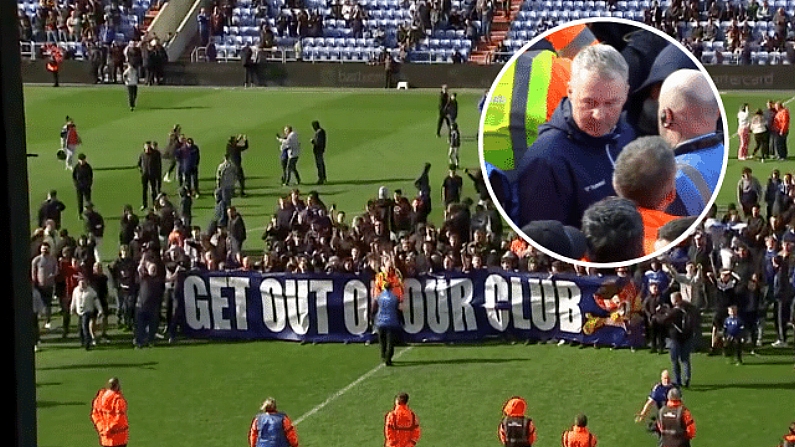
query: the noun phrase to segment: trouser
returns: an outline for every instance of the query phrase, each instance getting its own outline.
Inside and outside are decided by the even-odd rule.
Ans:
[[[152,310],[137,308],[135,315],[135,345],[139,346],[143,346],[154,343],[155,337],[159,323],[159,310]]]
[[[769,157],[769,132],[766,131],[761,133],[754,133],[754,140],[755,146],[753,150],[753,155],[755,156],[758,150],[760,153],[760,158],[765,159]]]
[[[121,63],[111,63],[109,71],[109,82],[116,83],[118,79],[122,77],[124,69],[124,64],[120,62]]]
[[[124,326],[128,329],[133,329],[137,293],[134,289],[124,288],[120,288],[118,291],[118,299],[119,311],[118,309],[119,324]]]
[[[742,362],[742,337],[732,337],[730,336],[725,338],[723,351],[725,356],[728,356],[734,353],[737,361]]]
[[[443,111],[439,111],[439,117],[438,115],[436,134],[438,136],[440,136],[441,128],[442,128],[442,124],[445,123],[449,131],[450,126],[450,122],[449,118],[445,112]]]
[[[454,166],[457,168],[459,165],[459,147],[455,147],[451,146],[449,149],[448,154],[448,158],[449,164]]]
[[[45,287],[41,287],[35,284],[34,286],[40,294],[42,301],[44,305],[45,319],[46,322],[50,322],[52,311],[52,301],[54,294],[54,286]]]
[[[62,335],[65,339],[68,334],[71,321],[71,296],[65,292],[65,296],[60,298],[60,302],[62,317]]]
[[[739,128],[738,133],[740,142],[738,150],[738,159],[744,159],[748,156],[749,138],[750,128],[746,126]]]
[[[286,186],[287,180],[287,175],[288,159],[286,158],[281,158],[280,160],[282,171],[281,183]]]
[[[220,200],[225,214],[227,210],[231,206],[234,189],[233,188],[219,188],[220,196]]]
[[[246,67],[245,65],[245,78],[244,85],[253,85],[257,83],[256,71],[256,67],[247,65]]]
[[[390,70],[386,70],[388,71],[385,71],[385,89],[390,89],[392,85],[392,73]]]
[[[127,87],[129,108],[133,108],[136,106],[138,90],[138,86],[136,85],[128,85]]]
[[[777,154],[779,158],[786,159],[788,155],[787,143],[787,139],[788,133],[783,135],[778,134],[774,132],[775,149]]]
[[[752,347],[754,346],[757,340],[758,330],[759,312],[747,312],[740,315],[742,321],[746,322],[747,326],[746,328],[748,332],[749,336],[749,341]]]
[[[54,87],[58,87],[59,85],[59,74],[57,70],[51,72],[53,76],[53,85]]]
[[[242,163],[235,163],[236,173],[236,179],[240,186],[241,195],[245,193],[245,180],[246,180],[244,171],[242,167]]]
[[[164,157],[165,161],[166,159],[168,163],[165,176],[168,177],[172,176],[177,164],[176,159],[172,157],[166,158]]]
[[[165,292],[164,298],[166,302],[166,328],[169,338],[174,338],[176,334],[178,322],[179,302],[176,296],[174,288],[167,288]]]
[[[665,326],[652,321],[648,326],[649,327],[648,340],[651,344],[651,348],[654,352],[658,350],[662,352],[665,348],[666,328]]]
[[[775,316],[775,327],[778,340],[785,342],[787,341],[788,323],[790,319],[790,312],[792,303],[789,301],[776,300],[774,304]]]
[[[180,176],[180,186],[186,186],[190,193],[198,194],[199,192],[198,172],[198,168],[188,170],[184,171]]]
[[[78,208],[77,207],[78,214],[81,214],[84,208],[84,204],[91,202],[91,187],[76,187],[77,200],[77,204]]]
[[[391,363],[394,354],[394,350],[395,334],[393,329],[387,328],[377,328],[381,357],[382,361],[389,363]]]
[[[692,338],[685,341],[679,341],[675,339],[671,340],[670,358],[672,363],[672,368],[674,375],[675,383],[681,385],[690,383],[692,369],[691,368],[690,353],[691,355],[693,344],[693,340]],[[682,376],[684,373],[684,382],[682,381],[683,377]]]
[[[147,207],[148,197],[148,193],[151,194],[152,202],[153,206],[155,205],[156,199],[159,192],[159,182],[160,178],[158,174],[157,176],[144,175],[141,177],[142,191],[142,205],[145,209]]]
[[[32,326],[34,333],[35,340],[35,344],[39,343],[41,339],[40,335],[39,320],[39,315],[35,312],[33,312],[31,316],[32,316]]]
[[[324,153],[314,153],[317,170],[318,180],[319,183],[326,181],[326,171],[324,159]]]
[[[294,173],[297,184],[301,184],[300,176],[297,170],[298,157],[293,157],[288,159],[286,179],[285,183],[288,184],[290,183],[292,176]]]
[[[153,66],[150,65],[147,71],[147,75],[146,79],[147,85],[154,85],[155,83],[155,79],[156,71]]]
[[[72,170],[75,164],[74,160],[74,156],[76,151],[76,145],[67,145],[64,149],[66,155],[65,164],[66,169]],[[82,209],[77,211],[82,213]]]
[[[91,313],[87,312],[86,313],[79,315],[79,327],[78,331],[80,339],[81,345],[85,347],[86,349],[90,349],[92,344],[93,340],[90,329]]]

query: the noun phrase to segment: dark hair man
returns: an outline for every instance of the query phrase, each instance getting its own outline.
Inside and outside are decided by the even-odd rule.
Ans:
[[[99,436],[99,444],[103,447],[123,447],[127,445],[129,436],[129,425],[127,415],[127,402],[121,391],[121,386],[118,378],[114,377],[109,379],[107,385],[98,391],[92,402],[91,418],[95,428]]]
[[[385,447],[414,447],[420,439],[421,432],[419,420],[415,413],[408,407],[409,395],[404,392],[396,394],[394,409],[389,412],[385,418]]]
[[[515,189],[518,193],[518,227],[536,220],[556,220],[579,229],[584,211],[592,204],[615,193],[611,182],[615,160],[623,147],[634,138],[634,131],[624,119],[622,109],[629,91],[627,62],[615,48],[601,43],[584,49],[573,59],[567,97],[562,100],[548,122],[540,127],[537,139],[517,163]]]
[[[86,160],[87,156],[81,152],[78,156],[78,162],[75,166],[72,172],[72,177],[77,196],[77,201],[78,217],[82,220],[82,211],[84,208],[84,202],[91,202],[91,194],[93,183],[93,170],[91,166]]]
[[[324,160],[324,155],[326,147],[326,131],[321,127],[319,122],[316,120],[311,123],[314,132],[315,132],[311,142],[316,163],[318,178],[318,185],[324,184],[327,180],[326,173],[326,168]]]
[[[150,141],[145,141],[143,148],[143,152],[140,154],[137,166],[141,175],[142,195],[142,204],[140,210],[146,210],[148,202],[148,193],[151,195],[153,207],[156,202],[156,198],[160,190],[162,162],[160,151],[156,150]]]
[[[562,438],[562,447],[595,447],[597,444],[597,439],[587,428],[587,415],[580,413],[575,418],[575,423],[571,430],[564,431]]]
[[[41,205],[38,212],[38,227],[44,228],[47,220],[53,220],[55,223],[55,229],[61,229],[61,214],[66,208],[64,204],[57,197],[57,190],[50,190],[46,200]]]
[[[386,366],[391,366],[394,353],[394,346],[396,338],[396,333],[401,327],[399,314],[400,312],[399,308],[400,302],[398,298],[392,291],[392,284],[386,280],[383,284],[383,291],[373,300],[374,324],[377,330],[381,354],[381,359]]]
[[[697,333],[700,329],[700,314],[697,308],[690,303],[684,301],[680,292],[671,293],[672,306],[661,319],[661,323],[668,325],[671,342],[670,355],[676,386],[683,386],[689,389],[691,377],[691,366],[690,355],[694,348],[697,337]]]
[[[298,440],[296,431],[289,417],[285,413],[277,411],[277,405],[274,398],[270,397],[263,402],[259,412],[252,421],[249,432],[249,447],[298,447]]]
[[[582,230],[588,242],[588,261],[602,263],[619,262],[642,257],[644,252],[644,235],[643,220],[634,203],[627,199],[612,196],[601,200],[594,204],[586,210],[582,218]]]

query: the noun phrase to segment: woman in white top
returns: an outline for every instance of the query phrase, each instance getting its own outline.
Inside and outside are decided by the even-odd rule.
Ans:
[[[737,115],[738,123],[738,132],[740,143],[738,151],[738,160],[745,160],[748,156],[748,151],[750,134],[749,107],[747,103],[744,103]]]
[[[138,70],[132,64],[128,64],[122,75],[122,78],[127,88],[128,92],[128,99],[130,110],[134,111],[136,105],[137,99],[138,86],[139,76]]]

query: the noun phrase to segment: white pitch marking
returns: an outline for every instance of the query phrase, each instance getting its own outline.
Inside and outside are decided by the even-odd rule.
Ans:
[[[364,374],[345,387],[336,392],[330,396],[324,401],[301,416],[292,424],[296,426],[309,417],[313,415],[321,410],[330,403],[358,385],[385,367],[384,363],[380,363],[380,364]],[[413,346],[409,346],[396,354],[392,359],[397,359],[405,353],[413,349]]]

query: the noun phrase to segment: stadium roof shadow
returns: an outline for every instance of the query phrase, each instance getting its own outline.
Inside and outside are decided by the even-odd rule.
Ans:
[[[128,363],[113,363],[109,364],[105,363],[99,364],[91,364],[87,363],[83,364],[76,364],[59,366],[49,367],[39,367],[38,370],[65,370],[88,369],[98,369],[121,368],[141,368],[152,369],[151,367],[158,364],[158,362],[153,362]]]
[[[203,109],[209,109],[209,106],[199,105],[195,105],[193,106],[181,106],[159,107],[144,107],[139,109],[148,110],[180,110]]]
[[[788,381],[786,382],[756,383],[735,383],[704,385],[692,385],[689,390],[696,392],[703,391],[703,392],[723,390],[724,389],[740,389],[763,390],[795,390],[795,381]]]
[[[515,362],[525,362],[531,360],[528,358],[499,358],[495,359],[473,358],[459,358],[457,359],[438,359],[422,360],[400,361],[396,361],[392,366],[407,366],[430,365],[434,364],[445,365],[470,364],[497,364]]]
[[[94,172],[95,171],[109,171],[128,170],[132,170],[137,169],[137,166],[131,165],[129,166],[119,166],[97,167],[93,167]]]
[[[379,184],[386,185],[392,183],[410,181],[414,181],[416,178],[392,178],[388,179],[353,179],[349,180],[327,181],[324,185],[364,185]]]
[[[83,406],[87,404],[84,402],[66,402],[44,401],[37,401],[35,405],[39,408],[50,408],[60,406]]]

